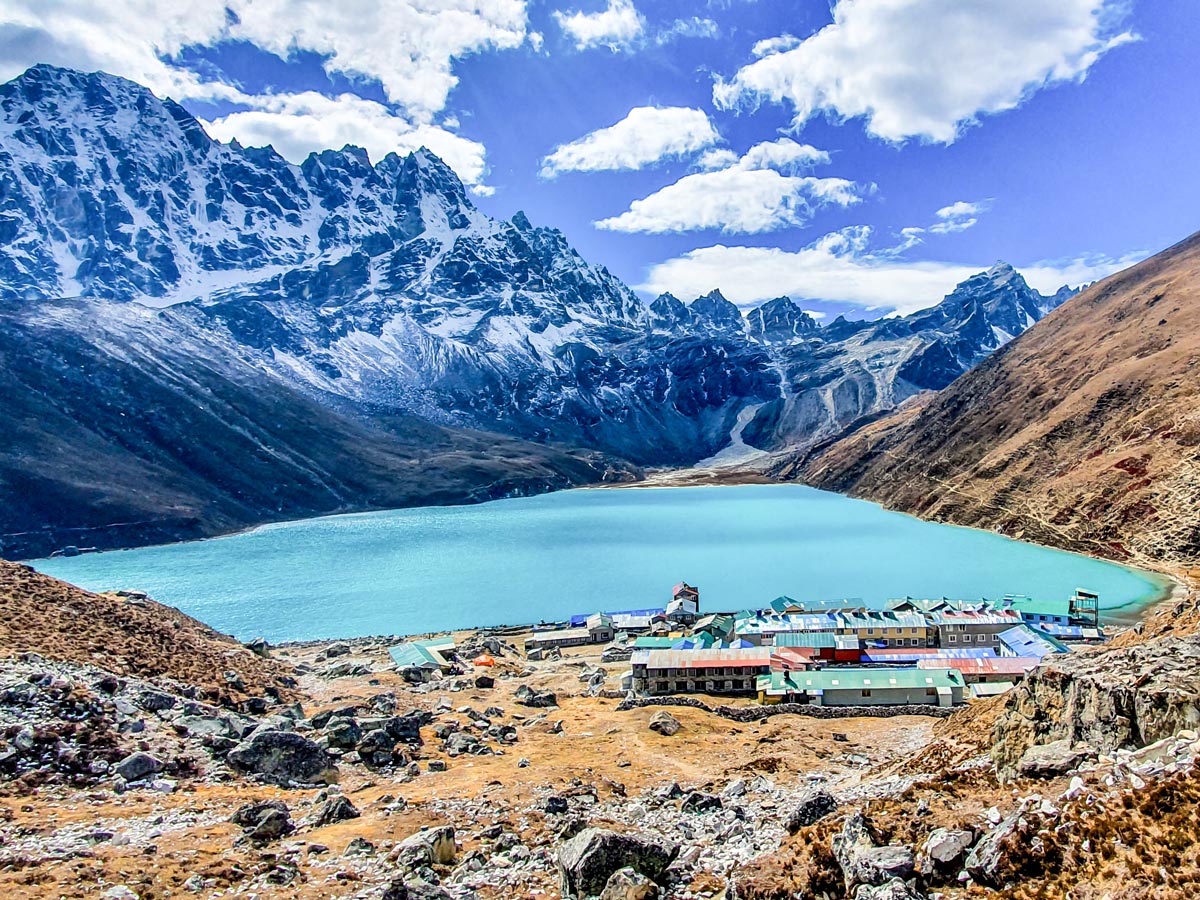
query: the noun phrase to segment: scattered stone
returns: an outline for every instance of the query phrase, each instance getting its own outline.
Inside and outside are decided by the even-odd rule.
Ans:
[[[477,675],[474,681],[475,687],[481,689],[490,689],[494,687],[495,679],[489,675]]]

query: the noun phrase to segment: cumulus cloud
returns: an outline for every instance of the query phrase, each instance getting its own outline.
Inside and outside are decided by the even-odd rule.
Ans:
[[[555,11],[553,15],[561,28],[575,43],[578,50],[596,46],[606,46],[614,50],[628,47],[641,36],[646,22],[631,0],[609,0],[605,9],[595,13],[586,13],[577,10],[569,13]]]
[[[702,110],[683,107],[638,107],[631,110],[625,118],[611,126],[594,131],[577,140],[561,145],[543,159],[540,175],[549,178],[568,171],[586,172],[640,169],[666,158],[683,156],[711,146],[719,141],[720,137],[706,114]]]
[[[597,228],[622,232],[661,233],[713,229],[729,233],[756,234],[807,223],[817,208],[832,205],[848,207],[861,201],[863,188],[848,180],[795,174],[800,170],[829,160],[828,154],[810,146],[784,138],[754,145],[739,159],[718,151],[705,155],[699,162],[707,171],[689,174],[643,199],[634,200],[624,214],[594,222]]]
[[[1128,11],[1129,0],[997,0],[837,0],[832,23],[789,49],[790,37],[760,42],[754,49],[759,58],[713,88],[717,107],[733,108],[766,100],[791,104],[796,128],[821,111],[840,118],[864,118],[870,134],[892,142],[915,138],[950,144],[977,117],[1014,108],[1042,87],[1082,78],[1106,52],[1136,38],[1121,26]]]
[[[425,146],[445,161],[474,192],[487,195],[491,190],[482,183],[486,172],[485,149],[483,145],[433,125],[416,125],[396,115],[385,105],[349,93],[333,98],[313,92],[252,97],[253,108],[236,112],[204,123],[210,134],[224,141],[236,139],[249,146],[270,144],[289,161],[299,163],[311,152],[352,144],[366,148],[372,161],[377,162],[390,152],[405,153]]]
[[[987,269],[991,263],[968,265],[933,260],[909,261],[870,248],[872,230],[867,226],[858,226],[825,235],[799,251],[789,251],[778,248],[716,245],[700,248],[653,266],[640,290],[653,294],[669,291],[677,296],[697,296],[718,287],[731,301],[747,308],[784,293],[797,298],[854,304],[867,310],[906,314],[937,304],[955,285],[976,273]],[[1049,294],[1064,284],[1076,286],[1102,278],[1143,259],[1146,253],[1135,253],[1116,258],[1096,255],[1073,259],[1045,261],[1017,267],[1033,287]]]
[[[366,146],[373,158],[426,145],[441,156],[479,193],[488,192],[482,181],[485,169],[483,145],[452,133],[453,118],[435,124],[457,79],[452,70],[455,59],[489,48],[512,48],[527,40],[525,0],[349,0],[340,4],[319,0],[190,0],[186,4],[151,0],[0,0],[0,78],[9,79],[38,61],[87,70],[103,70],[142,83],[159,95],[182,100],[222,101],[241,108],[208,124],[215,136],[250,144],[273,143],[286,158],[297,159],[311,150],[351,143]],[[314,94],[249,95],[235,85],[204,78],[173,61],[188,47],[210,47],[225,41],[246,41],[285,60],[299,50],[317,53],[328,72],[374,80],[382,86],[390,106],[348,95],[332,98]],[[528,36],[536,50],[541,36]]]
[[[385,0],[330,3],[325,0],[199,0],[167,4],[154,0],[0,0],[0,45],[5,49],[3,73],[11,77],[36,62],[102,69],[141,82],[160,94],[182,99],[238,99],[241,92],[216,82],[202,82],[195,74],[166,61],[188,46],[211,46],[224,40],[243,40],[285,59],[295,51],[310,51],[323,56],[326,70],[379,81],[391,102],[403,106],[416,121],[427,122],[442,108],[457,79],[451,70],[454,59],[486,48],[516,48],[527,39],[525,0]]]

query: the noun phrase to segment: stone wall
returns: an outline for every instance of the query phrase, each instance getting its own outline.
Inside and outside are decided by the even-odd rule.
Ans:
[[[945,717],[955,711],[951,708],[920,704],[889,706],[859,706],[831,707],[815,705],[787,703],[757,706],[711,706],[693,697],[657,697],[625,700],[617,708],[618,712],[654,706],[692,707],[737,722],[748,723],[767,717],[784,714],[800,715],[825,719],[856,717],[891,717],[909,715]]]

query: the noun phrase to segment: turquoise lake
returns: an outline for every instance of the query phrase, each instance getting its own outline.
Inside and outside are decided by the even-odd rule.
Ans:
[[[274,525],[211,540],[35,561],[35,568],[93,590],[137,588],[243,640],[261,636],[271,641],[426,632],[476,626],[562,620],[575,613],[663,606],[673,584],[683,579],[700,587],[702,610],[729,610],[764,606],[782,593],[800,600],[856,598],[871,606],[899,596],[998,598],[1009,592],[1047,599],[1064,599],[1078,586],[1099,592],[1103,609],[1137,607],[1161,594],[1162,583],[1124,567],[1009,540],[981,531],[931,524],[843,496],[794,485],[575,490],[470,506],[417,508],[320,518]]]

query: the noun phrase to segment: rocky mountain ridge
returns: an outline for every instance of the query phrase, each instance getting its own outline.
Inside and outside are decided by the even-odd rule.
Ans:
[[[762,451],[811,446],[926,391],[942,388],[1061,302],[1069,290],[1046,298],[1003,263],[963,283],[939,304],[910,316],[869,322],[836,321],[823,328],[789,298],[774,299],[745,315],[716,290],[687,304],[666,294],[647,306],[607,270],[584,261],[558,230],[534,226],[522,212],[503,222],[480,213],[451,169],[426,150],[371,162],[361,149],[324,150],[293,166],[271,149],[218,143],[180,106],[118,77],[37,66],[0,88],[0,298],[14,336],[7,349],[15,371],[48,353],[29,342],[35,329],[52,331],[58,369],[71,357],[80,365],[120,365],[123,375],[150,384],[171,368],[190,373],[174,382],[186,405],[205,406],[202,390],[222,395],[261,381],[297,426],[308,415],[353,435],[365,428],[385,443],[399,429],[445,446],[449,435],[506,435],[496,445],[524,456],[522,441],[579,447],[633,462],[577,466],[550,450],[542,461],[567,468],[533,481],[547,485],[575,483],[586,472],[691,465],[737,440]],[[37,484],[55,515],[31,509],[2,527],[12,533],[142,520],[142,513],[118,503],[119,514],[75,516],[70,507],[84,497],[67,466],[49,469],[37,427],[16,428],[7,450],[6,494]],[[241,497],[233,505],[256,512],[207,514],[196,528],[151,528],[141,537],[197,534],[295,513],[371,507],[404,498],[359,487],[334,465],[319,480],[338,482],[337,503],[280,504],[275,511]],[[186,448],[186,434],[123,443],[119,471],[137,457],[130,483],[163,465],[217,482],[191,496],[239,494],[211,458]],[[120,378],[92,378],[86,421],[113,432],[146,419]],[[30,422],[49,420],[84,396],[83,380],[71,377],[15,386]],[[457,499],[501,495],[514,486],[485,465],[473,486],[465,474]],[[273,460],[294,458],[295,447],[265,442],[254,450]],[[418,459],[420,441],[400,442],[392,454]],[[218,431],[246,433],[235,414]],[[443,494],[440,489],[404,491],[411,499]]]

